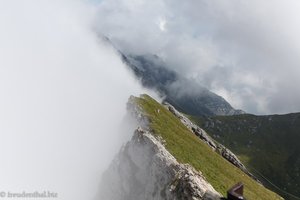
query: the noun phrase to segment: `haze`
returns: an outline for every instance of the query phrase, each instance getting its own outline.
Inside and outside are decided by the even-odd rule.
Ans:
[[[126,102],[130,95],[138,95],[144,92],[122,63],[114,49],[97,37],[93,30],[94,7],[87,2],[70,0],[29,0],[25,1],[9,0],[0,2],[0,133],[1,138],[0,151],[0,156],[2,160],[0,168],[0,185],[1,191],[19,193],[40,191],[49,191],[58,193],[58,199],[64,200],[68,199],[73,200],[92,199],[97,191],[101,173],[108,165],[123,143],[130,138],[130,126],[121,126],[126,110]]]

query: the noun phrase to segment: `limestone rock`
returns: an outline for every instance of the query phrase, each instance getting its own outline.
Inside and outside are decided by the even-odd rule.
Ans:
[[[191,131],[196,135],[202,140],[205,142],[214,150],[218,147],[217,146],[216,144],[210,136],[202,129],[190,121],[189,119],[179,112],[171,105],[167,103],[164,103],[164,106],[172,113],[178,118],[179,118],[182,123]]]
[[[258,179],[247,170],[243,163],[239,160],[235,154],[228,149],[222,145],[214,141],[203,129],[196,125],[190,120],[178,111],[171,105],[167,103],[164,103],[164,106],[174,115],[190,130],[203,141],[209,145],[212,149],[218,153],[224,158],[231,163],[242,170],[245,173],[258,182],[261,183]]]
[[[189,165],[185,164],[180,164],[165,148],[160,140],[155,137],[149,132],[139,127],[135,132],[131,140],[123,148],[103,176],[103,179],[100,186],[101,189],[99,194],[100,200],[215,200],[220,199],[221,195],[207,182],[203,176]]]

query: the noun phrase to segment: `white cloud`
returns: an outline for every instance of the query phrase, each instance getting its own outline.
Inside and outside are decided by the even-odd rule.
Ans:
[[[121,144],[130,137],[124,126],[120,132],[120,126],[125,114],[127,100],[131,94],[138,95],[144,91],[128,71],[114,50],[104,42],[98,39],[91,29],[95,9],[83,1],[65,0],[31,0],[25,1],[9,0],[0,2],[0,133],[1,137],[0,154],[2,161],[0,169],[0,187],[2,191],[19,192],[30,192],[48,190],[58,193],[60,199],[91,199],[96,192],[100,178],[101,171],[105,169],[114,155],[119,149]]]
[[[162,17],[159,21],[159,29],[164,32],[164,31],[168,30],[166,28],[167,21],[163,18]]]
[[[300,38],[300,16],[299,12],[300,4],[298,0],[276,0],[271,2],[266,0],[241,1],[237,0],[226,0],[222,1],[212,0],[195,0],[191,1],[157,0],[150,1],[140,0],[138,6],[127,6],[128,0],[104,0],[98,7],[98,30],[108,36],[116,43],[118,47],[127,52],[137,54],[156,54],[162,57],[169,66],[185,76],[194,78],[203,85],[215,91],[224,91],[228,94],[233,94],[232,98],[228,100],[235,106],[239,106],[249,112],[260,113],[279,113],[300,111],[300,93],[296,86],[300,84],[298,79],[299,70]],[[162,15],[167,23],[167,32],[157,28],[157,20],[161,19]],[[222,68],[221,70],[213,71]]]

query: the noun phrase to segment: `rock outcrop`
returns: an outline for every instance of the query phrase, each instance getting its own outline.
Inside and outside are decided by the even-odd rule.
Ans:
[[[217,148],[217,145],[209,135],[202,129],[193,123],[186,117],[178,111],[171,105],[167,103],[164,103],[164,106],[174,115],[191,131],[196,135],[202,140],[206,143],[214,150],[218,149]]]
[[[100,186],[101,190],[99,194],[101,200],[216,200],[221,198],[219,193],[210,185],[200,173],[193,169],[190,165],[178,163],[176,159],[169,153],[163,145],[163,141],[144,129],[138,128],[135,132],[132,138],[122,149],[119,154],[114,160],[108,170],[104,173],[102,182]]]
[[[171,105],[167,103],[164,103],[164,106],[174,115],[190,130],[197,136],[206,143],[215,151],[221,155],[221,156],[234,165],[239,168],[244,172],[255,180],[260,183],[260,181],[253,175],[249,172],[243,164],[237,157],[235,154],[228,149],[222,145],[216,142],[201,128],[193,123],[185,116],[178,111]]]

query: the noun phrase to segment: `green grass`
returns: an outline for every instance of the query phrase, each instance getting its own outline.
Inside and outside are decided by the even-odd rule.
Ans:
[[[228,189],[238,182],[243,182],[245,186],[244,192],[245,196],[248,200],[272,200],[281,199],[278,195],[260,185],[237,168],[224,159],[218,154],[216,153],[190,131],[172,114],[160,104],[147,95],[143,95],[139,98],[136,98],[136,103],[141,106],[145,115],[150,119],[150,127],[153,133],[157,136],[161,136],[165,141],[165,145],[168,151],[181,163],[187,163],[193,166],[197,170],[201,171],[206,178],[218,192],[225,196]]]
[[[207,118],[199,117],[189,117],[200,126],[204,128],[214,139],[228,147],[241,159],[249,170],[264,182],[265,185],[284,197],[289,200],[293,200],[300,199],[286,193],[288,192],[300,197],[300,147],[299,143],[300,139],[300,113],[292,113],[294,114],[281,115],[259,116],[251,115],[225,116],[219,116]]]

